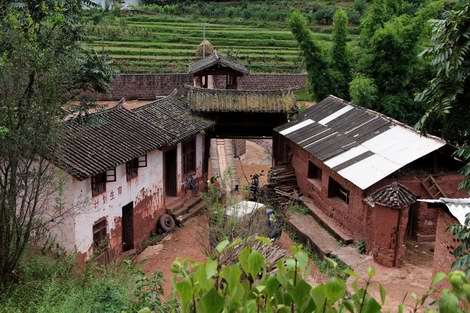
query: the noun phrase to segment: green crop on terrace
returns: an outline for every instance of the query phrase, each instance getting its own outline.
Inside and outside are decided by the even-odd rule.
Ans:
[[[126,15],[114,16],[108,12],[94,10],[89,14],[89,21],[85,27],[86,35],[83,40],[85,44],[98,51],[107,51],[121,72],[126,73],[170,72],[186,72],[189,64],[196,61],[195,53],[197,46],[202,40],[204,30],[206,38],[223,54],[232,54],[241,62],[245,64],[252,73],[276,73],[291,72],[296,73],[304,71],[302,58],[297,43],[285,24],[284,20],[251,18],[239,16],[200,19],[192,13],[185,14],[180,7],[169,9],[157,8],[153,6],[141,6],[142,13],[130,12]],[[331,27],[311,24],[311,28],[317,41],[326,49],[331,47]],[[350,35],[348,39],[353,48],[356,44],[356,35]],[[252,8],[266,7],[259,3]],[[280,8],[283,4],[275,3],[276,8]],[[219,16],[225,14],[218,11]]]

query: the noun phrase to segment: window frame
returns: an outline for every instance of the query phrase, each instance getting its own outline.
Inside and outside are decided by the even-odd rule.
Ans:
[[[350,201],[350,190],[349,190],[343,186],[331,177],[329,177],[328,190],[327,194],[329,199],[330,198],[336,198],[340,200],[346,204],[347,205],[349,205]]]
[[[107,227],[107,220],[106,218],[102,218],[96,221],[95,221],[92,227],[93,250],[95,254],[101,254],[107,251],[108,249],[109,241]],[[106,245],[102,244],[105,243]]]
[[[91,177],[91,183],[92,197],[94,197],[106,192],[107,172],[103,172],[103,173],[98,174]]]
[[[322,176],[322,169],[315,164],[314,162],[309,160],[308,163],[307,174],[307,178],[313,180],[320,180],[321,182]]]

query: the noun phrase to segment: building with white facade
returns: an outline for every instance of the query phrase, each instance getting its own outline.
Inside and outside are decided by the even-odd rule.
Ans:
[[[111,259],[138,248],[156,228],[158,218],[166,212],[169,203],[186,194],[183,182],[185,175],[195,174],[200,186],[204,186],[207,179],[208,144],[209,136],[205,133],[212,128],[213,122],[192,115],[186,103],[172,95],[132,110],[126,109],[121,103],[111,108],[91,114],[85,119],[77,118],[64,122],[59,151],[50,158],[53,164],[64,172],[64,206],[76,208],[53,231],[59,244],[69,252],[77,252],[79,260],[83,262],[95,256]]]

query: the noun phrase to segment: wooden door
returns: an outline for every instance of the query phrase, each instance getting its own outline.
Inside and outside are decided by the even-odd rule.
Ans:
[[[165,191],[167,196],[177,196],[177,149],[173,147],[173,149],[166,151],[164,155],[164,167],[165,165],[164,172],[165,176],[164,179]]]
[[[123,252],[130,250],[134,248],[133,233],[134,233],[133,228],[133,202],[131,202],[123,207],[122,208],[122,246]]]

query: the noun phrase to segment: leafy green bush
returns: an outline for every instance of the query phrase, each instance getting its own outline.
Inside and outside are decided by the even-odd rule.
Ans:
[[[335,7],[333,6],[327,6],[317,11],[314,16],[316,21],[318,24],[327,25],[332,25],[333,23],[333,19],[335,12]]]
[[[360,21],[362,16],[358,11],[354,10],[351,10],[347,12],[348,18],[350,23],[354,25],[360,25]]]
[[[309,213],[309,209],[307,207],[300,205],[293,204],[288,207],[289,212],[298,213],[306,215],[310,214]]]
[[[367,253],[366,252],[366,243],[362,240],[361,240],[357,242],[356,245],[358,253],[363,254]]]
[[[242,242],[240,240],[233,242],[223,241],[216,248],[217,253],[215,257],[201,263],[186,259],[182,260],[178,259],[171,265],[174,273],[173,282],[182,312],[260,312],[345,312],[380,313],[386,298],[386,289],[379,284],[379,301],[370,295],[375,269],[368,268],[368,277],[364,280],[357,274],[350,270],[346,270],[354,279],[349,292],[343,279],[335,277],[323,284],[312,286],[304,280],[309,275],[308,256],[300,247],[291,247],[292,256],[277,261],[274,272],[269,272],[264,255],[246,245],[238,255],[238,262],[234,264],[221,264],[220,259],[224,251]],[[467,278],[463,272],[452,272],[448,274],[440,273],[436,276],[430,289],[421,297],[416,297],[416,311],[427,307],[426,301],[436,292],[435,286],[446,279],[452,286],[442,290],[436,304],[440,312],[447,313],[453,312],[458,313],[468,312],[470,300],[470,285]],[[404,312],[405,304],[400,304],[397,312]]]
[[[158,312],[167,312],[173,304],[160,301],[163,292],[162,287],[163,278],[161,273],[157,272],[153,275],[147,276],[129,261],[123,266],[113,264],[106,266],[102,266],[95,264],[89,264],[83,274],[76,270],[76,261],[74,256],[67,257],[63,255],[51,254],[43,255],[29,249],[20,264],[18,273],[19,281],[0,291],[0,313],[18,312],[25,313],[32,312],[55,313],[72,312],[76,313],[103,312],[119,312],[123,311],[134,312],[140,308],[146,306]]]

